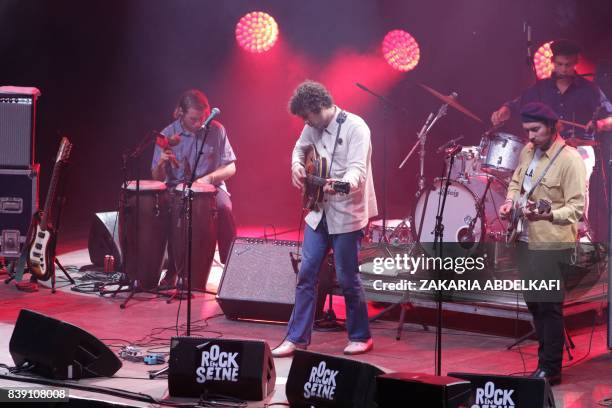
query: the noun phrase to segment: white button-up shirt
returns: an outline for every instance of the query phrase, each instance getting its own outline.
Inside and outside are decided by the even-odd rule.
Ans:
[[[331,170],[330,178],[336,179],[350,183],[350,194],[326,194],[318,209],[309,213],[305,218],[306,222],[311,228],[316,229],[325,212],[329,234],[336,234],[352,232],[366,227],[368,220],[378,214],[371,165],[371,157],[372,149],[369,128],[363,119],[347,111],[347,120],[342,124]],[[337,106],[335,114],[327,128],[321,131],[306,124],[293,150],[292,159],[292,169],[296,166],[304,166],[305,158],[305,150],[309,145],[314,144],[319,154],[330,163],[339,124],[336,120],[341,110]]]

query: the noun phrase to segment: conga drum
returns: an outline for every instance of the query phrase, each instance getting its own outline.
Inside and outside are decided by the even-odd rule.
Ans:
[[[191,289],[205,291],[208,278],[214,257],[216,245],[217,219],[216,212],[216,186],[209,184],[195,182],[192,186],[193,193],[192,212],[192,238]],[[185,185],[179,184],[173,194],[171,209],[171,218],[169,235],[171,259],[174,263],[176,272],[179,278],[183,279],[185,288],[187,284],[187,273],[188,229],[185,203],[183,198]]]
[[[137,281],[137,287],[146,290],[156,288],[160,277],[168,233],[169,207],[166,185],[162,182],[150,180],[141,180],[139,186],[139,194],[136,190],[136,181],[130,181],[127,186],[122,188],[125,205],[119,210],[119,224],[120,242],[124,263],[124,272],[133,280]]]

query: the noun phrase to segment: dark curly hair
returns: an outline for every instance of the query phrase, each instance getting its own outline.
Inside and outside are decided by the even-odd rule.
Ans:
[[[572,56],[580,54],[582,48],[578,44],[573,41],[565,39],[560,39],[554,41],[551,45],[551,50],[554,56],[562,55],[563,56]]]
[[[303,117],[310,112],[315,113],[319,113],[324,108],[329,108],[334,105],[333,98],[326,88],[321,84],[317,82],[309,80],[306,80],[297,87],[289,102],[289,109],[292,114]]]

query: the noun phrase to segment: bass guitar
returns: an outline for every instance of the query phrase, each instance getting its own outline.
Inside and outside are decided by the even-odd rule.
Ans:
[[[47,194],[43,211],[39,214],[35,214],[32,221],[33,235],[30,242],[24,249],[28,253],[27,262],[28,267],[31,274],[40,280],[48,280],[55,272],[55,257],[56,233],[50,219],[50,213],[56,201],[57,189],[60,177],[60,171],[63,166],[68,160],[72,149],[72,145],[67,137],[63,137],[60,144],[54,167],[50,186]]]

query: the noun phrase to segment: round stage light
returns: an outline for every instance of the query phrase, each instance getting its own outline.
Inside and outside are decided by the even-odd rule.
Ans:
[[[238,44],[247,51],[254,53],[262,53],[271,49],[277,41],[279,32],[277,24],[273,17],[268,14],[263,12],[255,11],[247,14],[240,19],[236,26],[235,34]]]
[[[544,79],[550,77],[553,71],[552,52],[550,45],[551,45],[552,41],[544,44],[538,49],[534,55],[533,60],[536,72],[538,79]]]
[[[406,72],[415,68],[419,61],[420,57],[420,51],[418,43],[411,34],[402,30],[392,30],[383,38],[382,49],[384,57],[388,64],[398,71]]]

